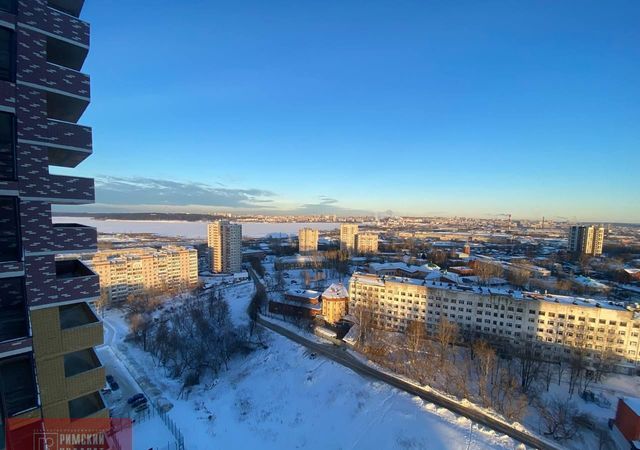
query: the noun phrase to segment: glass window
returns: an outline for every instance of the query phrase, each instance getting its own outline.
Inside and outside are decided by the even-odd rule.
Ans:
[[[13,31],[3,27],[0,27],[0,80],[10,81],[14,81],[15,63],[15,54],[14,35]]]
[[[16,9],[16,0],[0,0],[0,10],[8,12],[15,13]]]
[[[13,114],[4,112],[0,112],[0,180],[16,180],[15,154],[15,119]]]
[[[0,361],[0,395],[4,412],[9,415],[14,415],[37,406],[37,402],[32,363],[30,357],[17,357]]]
[[[28,336],[28,324],[23,279],[22,277],[0,278],[0,342],[12,340]]]
[[[20,241],[18,215],[18,200],[14,197],[0,197],[0,262],[11,261],[20,261]]]

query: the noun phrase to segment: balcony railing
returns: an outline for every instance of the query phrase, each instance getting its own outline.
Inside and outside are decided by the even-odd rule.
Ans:
[[[64,352],[72,352],[97,346],[103,344],[103,330],[102,323],[89,306],[85,302],[68,305],[64,305],[59,308],[61,332],[62,348]]]
[[[49,119],[47,125],[47,133],[39,139],[48,143],[48,157],[50,165],[71,168],[75,167],[85,159],[92,154],[92,129],[89,127],[69,122]]]
[[[97,249],[97,232],[96,228],[74,223],[67,224],[61,223],[53,224],[54,234],[54,240],[55,250],[59,252],[95,252]]]
[[[90,178],[86,178],[57,175],[49,175],[49,188],[46,195],[51,198],[53,203],[60,204],[81,204],[94,203],[95,199],[95,195],[94,180]]]

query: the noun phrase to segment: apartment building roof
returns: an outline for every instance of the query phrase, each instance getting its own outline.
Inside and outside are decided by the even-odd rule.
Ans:
[[[334,299],[343,299],[349,297],[348,291],[345,286],[341,283],[332,283],[322,294],[322,298],[331,300]]]
[[[544,294],[533,292],[522,291],[504,288],[486,287],[475,285],[467,285],[443,282],[434,280],[424,280],[401,277],[389,276],[381,276],[356,272],[351,278],[361,283],[382,287],[388,282],[406,284],[429,287],[454,291],[474,293],[484,295],[500,295],[522,300],[535,300],[550,303],[555,303],[572,304],[576,306],[600,308],[622,311],[629,310],[624,304],[616,302],[595,300],[581,297],[552,294]]]

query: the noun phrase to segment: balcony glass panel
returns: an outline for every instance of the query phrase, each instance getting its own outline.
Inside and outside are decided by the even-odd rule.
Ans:
[[[59,308],[60,325],[63,330],[98,322],[99,320],[88,305],[84,302],[70,305],[64,305]]]
[[[28,336],[29,331],[24,289],[24,281],[22,277],[17,277],[13,278],[4,278],[0,279],[0,342],[12,340]]]
[[[99,393],[95,392],[78,398],[73,400],[69,401],[69,410],[71,419],[78,419],[87,417],[105,408],[104,403]]]
[[[12,416],[33,408],[37,406],[37,399],[32,362],[30,356],[21,356],[0,360],[0,399],[3,409],[3,415]]]
[[[16,197],[0,197],[0,262],[15,261],[19,261],[21,256],[19,227],[18,218],[18,203]]]

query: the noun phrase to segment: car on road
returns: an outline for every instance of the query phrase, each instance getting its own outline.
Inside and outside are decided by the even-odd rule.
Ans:
[[[143,398],[146,400],[145,395],[141,393],[138,393],[128,398],[127,401],[128,404],[132,404]]]

